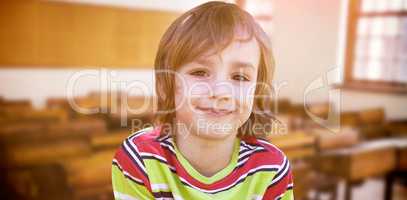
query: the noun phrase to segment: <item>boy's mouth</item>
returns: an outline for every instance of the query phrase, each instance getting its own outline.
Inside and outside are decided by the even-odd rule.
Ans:
[[[234,112],[233,110],[223,109],[216,109],[209,107],[201,107],[197,106],[196,109],[203,113],[207,115],[219,117],[228,115]]]

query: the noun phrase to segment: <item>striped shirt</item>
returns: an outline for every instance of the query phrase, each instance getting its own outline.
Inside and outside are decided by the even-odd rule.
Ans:
[[[294,199],[293,194],[293,178],[289,161],[285,155],[278,148],[266,141],[252,137],[237,138],[234,147],[234,151],[229,165],[211,177],[204,176],[194,169],[180,152],[170,136],[160,136],[160,129],[150,127],[137,132],[127,137],[116,153],[112,165],[112,181],[115,200],[147,200],[152,199],[173,200],[206,200],[210,199],[223,200],[235,199],[254,200]]]

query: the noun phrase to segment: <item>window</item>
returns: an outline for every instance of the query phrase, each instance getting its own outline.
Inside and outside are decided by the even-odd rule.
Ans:
[[[344,87],[386,92],[407,93],[407,0],[349,0],[348,14],[347,35],[345,59],[345,64]]]

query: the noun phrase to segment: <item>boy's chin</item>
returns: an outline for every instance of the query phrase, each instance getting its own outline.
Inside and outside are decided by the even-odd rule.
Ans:
[[[223,130],[203,129],[205,130],[200,130],[196,132],[196,136],[197,136],[204,139],[219,140],[225,139],[232,136],[236,135],[236,133],[234,131],[230,130]]]

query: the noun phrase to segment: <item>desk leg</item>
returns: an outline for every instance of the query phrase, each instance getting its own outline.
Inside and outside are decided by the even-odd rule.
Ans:
[[[352,198],[352,183],[350,181],[346,181],[345,184],[345,200],[351,200]]]
[[[391,200],[392,198],[392,190],[395,177],[394,178],[394,173],[391,172],[389,173],[385,176],[385,182],[384,199],[387,200]]]

